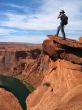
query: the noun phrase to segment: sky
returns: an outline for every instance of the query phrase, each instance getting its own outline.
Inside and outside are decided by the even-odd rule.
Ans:
[[[55,35],[56,33],[57,28],[60,22],[59,18],[58,20],[57,17],[58,15],[61,10],[65,10],[66,14],[68,17],[68,24],[69,25],[65,26],[66,37],[69,38],[75,39],[79,39],[80,36],[82,36],[82,0],[0,0],[0,42],[17,42],[34,43],[42,43],[45,38],[46,40],[48,34],[49,35]],[[61,37],[61,33],[60,31],[60,35]]]

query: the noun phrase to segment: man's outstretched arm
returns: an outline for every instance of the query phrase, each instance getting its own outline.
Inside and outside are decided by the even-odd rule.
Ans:
[[[62,15],[60,13],[58,17],[57,18],[57,19],[61,18]]]

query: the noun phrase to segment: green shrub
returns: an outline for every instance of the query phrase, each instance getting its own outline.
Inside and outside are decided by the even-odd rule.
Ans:
[[[44,81],[43,86],[45,86],[49,87],[50,85],[50,83],[49,82],[45,82]]]

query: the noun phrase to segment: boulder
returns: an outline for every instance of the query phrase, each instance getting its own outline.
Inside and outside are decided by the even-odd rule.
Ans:
[[[82,64],[82,43],[78,41],[66,38],[65,41],[63,38],[51,35],[48,35],[48,37],[49,39],[44,40],[42,47],[43,45],[43,51],[47,54],[53,59],[55,60],[59,58],[62,59],[66,59],[64,60],[70,61],[77,64]]]

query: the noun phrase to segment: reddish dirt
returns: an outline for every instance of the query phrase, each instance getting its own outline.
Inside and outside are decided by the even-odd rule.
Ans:
[[[7,91],[4,89],[0,88],[0,110],[22,110],[22,109],[18,101],[15,96],[11,93]]]

